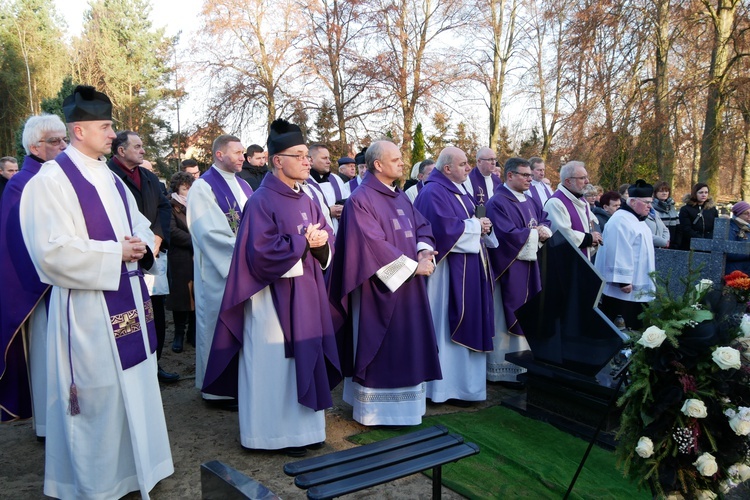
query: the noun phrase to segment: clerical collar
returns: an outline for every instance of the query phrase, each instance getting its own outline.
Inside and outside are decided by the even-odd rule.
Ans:
[[[41,164],[45,163],[46,161],[37,156],[32,153],[28,155],[31,159]]]
[[[581,199],[583,196],[583,194],[577,194],[572,191],[563,184],[560,184],[560,186],[570,193],[574,197],[578,199]]]
[[[523,192],[517,191],[508,187],[508,189],[518,200],[522,202],[526,200],[526,196]]]
[[[227,172],[219,168],[214,164],[212,166],[221,176],[227,180],[236,179],[235,174],[234,172]]]
[[[622,204],[619,210],[624,210],[634,215],[638,220],[642,222],[646,220],[648,216],[641,216],[638,214],[625,202],[626,203]]]
[[[311,168],[310,172],[310,176],[319,184],[321,183],[330,182],[329,180],[330,172],[322,173],[319,172]]]

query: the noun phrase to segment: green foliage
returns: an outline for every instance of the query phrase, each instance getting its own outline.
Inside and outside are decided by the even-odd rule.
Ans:
[[[470,162],[473,163],[479,147],[477,134],[469,130],[465,122],[461,122],[457,125],[454,145],[465,152]]]
[[[413,137],[413,145],[411,155],[411,166],[425,159],[426,157],[425,139],[421,123],[418,123],[414,132]]]
[[[64,123],[65,121],[62,106],[64,99],[68,96],[72,94],[76,86],[76,85],[73,81],[72,76],[68,75],[63,80],[60,88],[56,95],[53,96],[42,101],[41,108],[44,113],[55,114],[59,116]]]
[[[336,123],[334,110],[330,103],[326,100],[324,100],[318,110],[318,114],[315,123],[315,128],[316,142],[318,142],[326,145],[330,148],[334,139],[334,135],[336,134]]]
[[[540,155],[542,144],[542,139],[536,126],[532,128],[529,136],[522,141],[519,147],[518,157],[526,158]]]
[[[428,148],[427,149],[432,157],[437,157],[440,153],[449,143],[448,135],[450,128],[449,116],[443,110],[437,110],[434,114],[432,118],[435,133],[427,137]]]

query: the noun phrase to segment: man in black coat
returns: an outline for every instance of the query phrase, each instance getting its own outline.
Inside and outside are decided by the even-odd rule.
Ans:
[[[242,169],[237,175],[248,183],[255,192],[258,188],[262,180],[268,173],[268,169],[266,165],[266,156],[263,148],[257,144],[253,144],[248,147],[245,154],[245,161],[243,162]]]
[[[160,181],[156,175],[141,166],[145,154],[142,141],[136,133],[131,131],[121,131],[112,144],[113,155],[108,164],[111,170],[123,180],[135,198],[140,212],[150,221],[155,240],[154,256],[158,257],[161,250],[167,251],[169,242],[171,211],[170,203],[162,193]],[[160,358],[165,339],[166,324],[165,320],[164,295],[153,295],[152,300],[157,339],[157,359]],[[166,372],[159,366],[158,375],[161,382],[176,382],[179,378],[178,374]]]

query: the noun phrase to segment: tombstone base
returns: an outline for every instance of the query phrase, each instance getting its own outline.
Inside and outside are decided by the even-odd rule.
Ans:
[[[614,390],[610,373],[612,367],[608,363],[596,377],[587,377],[577,373],[545,363],[535,362],[530,350],[506,355],[507,360],[527,369],[527,373],[519,377],[526,383],[526,394],[504,400],[502,404],[530,417],[547,422],[566,432],[588,440],[592,438],[602,418],[606,414],[604,425],[597,439],[599,445],[613,450],[615,446],[614,432],[619,425],[620,410],[615,406],[609,407]]]

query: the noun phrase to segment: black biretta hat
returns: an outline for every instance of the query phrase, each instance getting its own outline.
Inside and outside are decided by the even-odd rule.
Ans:
[[[362,148],[360,152],[355,155],[355,165],[366,164],[365,155],[367,148],[367,147],[363,148]]]
[[[276,119],[271,125],[267,143],[268,156],[271,156],[289,148],[298,145],[305,144],[305,140],[302,134],[300,127],[282,119]]]
[[[73,93],[64,99],[63,104],[63,112],[65,117],[66,123],[85,121],[112,120],[112,105],[110,99],[103,93],[96,91],[94,87],[78,85],[75,89]]]
[[[637,181],[628,188],[628,196],[636,198],[647,197],[652,197],[654,190],[653,186],[642,179],[638,179]]]

